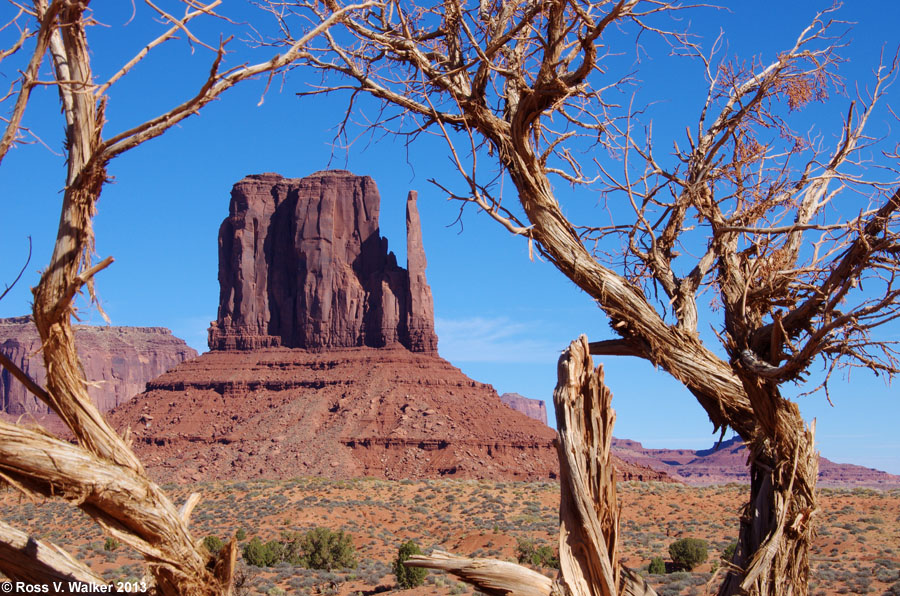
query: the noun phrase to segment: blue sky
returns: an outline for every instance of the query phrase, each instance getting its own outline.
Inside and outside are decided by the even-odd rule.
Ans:
[[[227,211],[231,185],[247,174],[273,171],[294,178],[333,166],[374,177],[382,194],[381,228],[401,262],[405,261],[405,198],[409,189],[418,189],[429,280],[433,291],[441,354],[475,379],[534,398],[550,400],[559,351],[581,332],[596,340],[611,337],[606,322],[592,300],[546,263],[529,260],[527,245],[472,209],[464,213],[462,229],[454,224],[459,208],[427,181],[431,177],[458,186],[442,143],[425,137],[410,150],[396,140],[361,138],[347,151],[333,149],[334,127],[343,115],[344,98],[296,98],[307,74],[295,70],[282,82],[279,78],[258,107],[265,83],[257,80],[240,86],[160,138],[116,159],[108,170],[115,180],[104,189],[95,225],[98,257],[114,256],[117,262],[98,277],[99,296],[114,325],[165,325],[200,351],[205,350],[206,328],[215,317],[218,298],[216,234]],[[25,258],[29,234],[35,251],[24,279],[0,304],[0,316],[20,315],[30,311],[30,289],[48,260],[56,230],[65,167],[60,151],[62,126],[54,90],[39,87],[24,121],[46,143],[21,146],[8,153],[0,168],[0,255],[0,284],[10,282]],[[823,455],[836,461],[862,464],[900,474],[900,444],[895,428],[900,412],[896,388],[861,372],[833,387],[831,408],[821,393],[799,399],[805,417],[818,419],[817,436]],[[649,447],[707,448],[714,441],[711,425],[696,401],[668,375],[636,359],[610,358],[604,364],[618,415],[615,435],[639,440]],[[726,54],[768,60],[791,43],[813,14],[827,2],[731,2],[728,10],[703,9],[691,12],[690,28],[708,46],[722,30],[728,42]],[[210,53],[177,42],[167,44],[113,89],[107,112],[109,136],[172,106],[195,86],[208,69]],[[634,90],[640,100],[654,103],[654,133],[660,148],[683,138],[684,126],[694,125],[706,90],[698,63],[666,57],[649,38],[640,64],[642,84]],[[894,28],[900,20],[900,3],[890,0],[847,3],[837,17],[854,22],[841,71],[850,90],[869,83],[883,45],[892,53],[900,40]],[[107,26],[91,30],[95,74],[103,81],[156,32],[141,4],[133,21],[131,3],[97,3],[95,16]],[[837,95],[808,118],[831,140],[850,100]],[[595,210],[598,196],[561,189],[572,212],[587,217]],[[884,110],[872,122],[879,135],[897,139]],[[243,2],[226,2],[224,13],[257,20]],[[362,103],[356,122],[374,117],[374,104]],[[229,57],[230,65],[259,55],[240,51]],[[97,313],[84,309],[82,319],[99,324]],[[618,60],[634,62],[633,45]],[[8,81],[11,65],[1,66]]]

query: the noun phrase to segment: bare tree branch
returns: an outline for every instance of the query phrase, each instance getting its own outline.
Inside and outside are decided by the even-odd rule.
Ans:
[[[4,573],[11,581],[23,581],[39,585],[46,585],[54,581],[65,581],[67,590],[69,581],[97,586],[107,584],[102,576],[96,574],[55,544],[42,542],[33,538],[26,533],[15,529],[0,520],[0,556],[4,561]]]
[[[28,254],[26,258],[25,262],[17,275],[13,281],[5,287],[4,291],[0,295],[0,300],[2,300],[15,285],[19,281],[26,270],[31,259],[32,253],[32,245],[31,238],[29,235],[28,240],[29,247],[28,250]]]
[[[435,550],[429,555],[412,555],[404,564],[408,566],[444,570],[475,586],[483,593],[493,596],[504,596],[508,594],[519,594],[523,596],[547,596],[564,594],[554,587],[554,582],[545,576],[520,565],[513,563],[494,559],[461,557],[441,550]]]
[[[22,119],[32,91],[37,83],[38,71],[50,42],[50,38],[55,29],[52,25],[63,3],[61,0],[55,0],[41,11],[41,20],[37,36],[37,42],[31,58],[26,69],[22,74],[20,86],[15,105],[12,113],[7,122],[7,126],[0,140],[0,163],[17,138],[20,128]]]

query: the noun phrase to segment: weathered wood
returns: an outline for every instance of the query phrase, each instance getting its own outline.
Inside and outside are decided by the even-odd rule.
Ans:
[[[550,596],[563,594],[551,579],[526,567],[513,563],[494,559],[461,557],[441,550],[435,550],[429,555],[413,555],[404,564],[411,567],[419,567],[446,571],[475,586],[479,591],[492,596]]]
[[[612,393],[604,384],[602,367],[593,368],[588,338],[583,335],[569,345],[558,361],[558,384],[554,392],[554,403],[559,434],[558,449],[560,464],[560,527],[559,546],[561,582],[573,596],[616,596],[622,594],[656,594],[638,575],[624,571],[618,560],[618,531],[619,517],[616,491],[615,468],[611,458],[611,445],[615,414],[611,406]]]
[[[47,496],[63,496],[94,517],[107,533],[138,550],[145,558],[154,581],[153,592],[162,596],[230,596],[237,551],[233,541],[214,558],[190,535],[187,522],[196,499],[191,499],[180,514],[162,490],[146,476],[142,465],[126,441],[113,430],[91,401],[76,349],[71,320],[74,296],[84,288],[96,305],[92,277],[113,261],[109,257],[92,266],[94,246],[93,217],[107,176],[106,167],[112,158],[161,134],[200,109],[239,82],[282,69],[297,60],[308,43],[352,11],[374,5],[374,0],[344,7],[305,30],[302,35],[264,62],[219,72],[225,52],[225,39],[216,48],[202,43],[188,30],[188,22],[197,17],[214,17],[219,0],[207,2],[185,1],[185,14],[180,19],[164,13],[160,14],[170,27],[125,64],[104,85],[96,86],[86,28],[92,21],[88,0],[32,0],[33,11],[26,10],[39,26],[35,51],[21,81],[16,106],[0,141],[0,160],[20,131],[21,116],[45,54],[51,59],[65,123],[66,173],[58,231],[51,258],[34,290],[33,317],[42,341],[41,349],[47,373],[46,389],[37,386],[6,359],[0,359],[0,365],[5,366],[60,417],[78,440],[78,447],[26,429],[0,422],[0,470],[7,481],[21,489]],[[215,53],[209,74],[198,86],[196,94],[174,108],[104,140],[106,92],[153,48],[182,34]],[[0,556],[0,571],[22,573],[10,560]]]
[[[814,445],[815,423],[808,428],[799,428],[793,440],[796,447],[793,458],[777,461],[770,459],[763,462],[756,461],[759,451],[751,447],[751,499],[742,512],[738,547],[731,561],[735,568],[727,573],[718,593],[721,596],[749,593],[769,594],[774,593],[785,596],[803,595],[809,578],[809,547],[815,535],[812,519],[817,509],[815,483],[818,472],[818,454]]]
[[[0,421],[0,472],[5,480],[23,490],[49,498],[63,498],[76,505],[88,514],[112,536],[135,549],[148,560],[162,594],[228,594],[230,577],[224,587],[206,570],[210,557],[196,545],[181,515],[161,489],[141,473],[95,455],[84,449],[35,430]],[[193,577],[186,572],[193,563],[199,566]]]
[[[609,452],[615,415],[610,406],[611,393],[603,384],[602,368],[593,369],[587,338],[582,336],[568,347],[559,360],[558,383],[553,395],[559,433],[558,448],[560,464],[560,524],[559,551],[562,580],[573,596],[616,596],[619,571],[617,552],[618,513],[615,488],[615,470],[610,460]]]
[[[34,539],[26,533],[16,529],[0,520],[0,557],[4,562],[3,572],[10,580],[27,582],[34,584],[47,584],[54,581],[65,582],[67,586],[69,581],[105,586],[106,582],[102,576],[96,574],[57,545]]]
[[[611,406],[612,394],[603,382],[602,366],[594,369],[586,336],[582,335],[565,350],[558,362],[558,381],[553,395],[559,434],[558,443],[561,483],[559,549],[560,571],[559,580],[553,581],[523,566],[502,561],[461,557],[442,551],[435,551],[429,556],[412,556],[405,565],[445,570],[474,585],[482,592],[493,595],[547,596],[554,594],[569,596],[656,596],[656,592],[637,574],[621,566],[618,560],[618,508],[614,465],[611,458],[611,444],[615,413]]]

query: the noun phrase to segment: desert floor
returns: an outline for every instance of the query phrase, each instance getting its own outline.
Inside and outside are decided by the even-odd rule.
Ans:
[[[412,538],[425,550],[437,547],[459,554],[514,560],[520,537],[553,547],[557,530],[558,484],[549,482],[503,483],[470,480],[390,481],[367,479],[339,481],[307,478],[283,481],[223,482],[166,487],[178,505],[192,492],[201,492],[203,499],[192,514],[191,526],[198,540],[212,534],[226,540],[242,528],[245,543],[257,535],[264,541],[278,539],[282,531],[305,530],[321,526],[350,533],[357,551],[358,568],[332,572],[308,570],[283,563],[273,568],[259,568],[240,563],[241,593],[248,595],[315,594],[376,594],[397,589],[390,566],[400,544]],[[664,483],[620,483],[621,553],[625,564],[645,571],[651,558],[659,555],[668,561],[668,544],[682,537],[701,538],[709,542],[709,561],[694,571],[647,576],[660,595],[709,593],[710,571],[726,546],[737,537],[738,514],[748,489],[739,485],[699,488]],[[812,551],[811,594],[900,594],[900,491],[822,489],[819,498],[818,533]],[[109,544],[88,516],[62,502],[34,503],[8,487],[0,496],[0,519],[37,537],[61,545],[112,580],[141,578],[143,565],[125,545]],[[423,586],[400,594],[473,594],[473,589],[442,573],[430,573]]]

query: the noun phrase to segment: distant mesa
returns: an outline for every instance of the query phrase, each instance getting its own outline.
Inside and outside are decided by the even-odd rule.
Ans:
[[[669,475],[673,479],[692,485],[726,484],[731,482],[750,483],[747,463],[748,451],[738,436],[709,449],[703,450],[673,449],[647,449],[639,442],[626,439],[613,439],[611,451],[615,456],[629,463],[647,467]],[[900,487],[900,476],[852,464],[838,464],[820,456],[818,487],[864,487],[889,489]]]
[[[543,400],[527,398],[517,393],[505,393],[500,396],[501,401],[509,407],[543,423],[544,425],[548,424],[546,407]]]
[[[89,385],[88,392],[97,407],[104,412],[129,399],[146,388],[146,383],[183,361],[196,357],[197,353],[182,340],[172,335],[170,330],[160,327],[135,327],[75,325],[77,347]],[[0,351],[40,385],[45,385],[46,374],[40,349],[41,343],[37,330],[29,316],[0,319]],[[6,369],[0,368],[0,411],[15,417],[24,414],[40,415],[49,414],[49,407],[26,390]]]
[[[410,192],[406,204],[407,242],[407,269],[401,268],[379,231],[380,195],[373,179],[340,170],[318,172],[303,179],[289,179],[273,173],[248,176],[233,186],[228,216],[219,231],[219,265],[220,299],[218,317],[209,330],[210,350],[253,350],[272,347],[303,348],[311,352],[356,347],[404,347],[413,352],[436,354],[432,294],[425,277],[426,264],[415,192]]]

